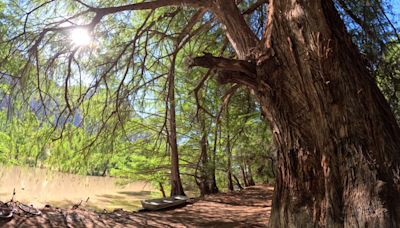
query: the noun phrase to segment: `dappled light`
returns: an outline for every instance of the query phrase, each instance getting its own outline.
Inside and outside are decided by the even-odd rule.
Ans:
[[[30,225],[48,224],[53,227],[67,226],[90,227],[94,226],[119,227],[195,227],[264,227],[267,222],[271,210],[272,190],[274,189],[267,186],[259,186],[246,189],[241,193],[221,194],[211,196],[188,205],[171,211],[149,212],[132,213],[122,210],[117,210],[112,213],[107,212],[97,213],[81,209],[72,210],[68,210],[63,213],[53,208],[48,208],[43,211],[43,216],[27,218],[19,217],[7,224],[12,226],[21,222]],[[0,226],[5,223],[0,222]]]

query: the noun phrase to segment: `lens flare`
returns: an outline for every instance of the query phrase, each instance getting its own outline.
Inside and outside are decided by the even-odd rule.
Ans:
[[[75,28],[77,29],[73,29],[70,34],[70,38],[73,44],[77,46],[88,46],[91,44],[92,40],[88,30],[83,28]]]

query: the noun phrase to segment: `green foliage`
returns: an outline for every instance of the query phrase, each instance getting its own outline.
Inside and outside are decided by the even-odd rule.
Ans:
[[[374,75],[378,85],[388,101],[398,121],[400,121],[400,102],[399,98],[400,86],[400,66],[399,62],[400,54],[400,38],[398,26],[394,20],[389,19],[399,17],[393,13],[393,7],[396,3],[387,0],[381,1],[368,1],[346,0],[335,0],[342,17],[348,30],[352,36],[354,42],[358,47],[372,75]]]
[[[376,78],[377,82],[383,93],[389,102],[394,113],[399,123],[400,123],[400,44],[395,43],[389,46],[376,72]]]
[[[78,14],[86,9],[79,1],[32,1],[0,1],[0,97],[0,163],[36,166],[85,175],[108,175],[167,184],[169,176],[169,151],[167,143],[166,113],[167,81],[172,55],[176,54],[175,84],[178,143],[180,153],[181,173],[186,188],[195,190],[195,180],[199,175],[199,170],[209,173],[215,170],[218,186],[225,187],[228,167],[227,148],[229,143],[232,156],[231,167],[234,175],[240,177],[242,166],[259,182],[269,182],[273,179],[272,162],[275,158],[271,140],[272,136],[250,91],[240,87],[226,108],[222,97],[231,88],[218,84],[215,79],[217,72],[201,69],[188,69],[186,60],[203,52],[230,57],[234,54],[231,46],[227,44],[224,30],[208,11],[193,27],[186,43],[180,47],[176,42],[197,11],[181,7],[172,7],[150,10],[127,12],[108,15],[91,32],[95,43],[87,47],[75,47],[68,36],[70,31],[50,32],[33,48],[43,28],[47,28],[90,23],[93,14]],[[396,113],[400,116],[400,103],[398,99],[399,63],[399,46],[391,46],[382,59],[383,44],[394,38],[392,34],[385,33],[388,23],[380,23],[386,18],[376,2],[369,8],[359,1],[344,1],[356,17],[370,22],[370,29],[376,31],[374,38],[347,13],[344,6],[338,7],[355,41],[370,63],[372,71],[378,75],[377,80]],[[266,23],[266,7],[261,7],[245,18],[254,32],[260,37]],[[87,1],[94,6],[106,7],[133,3],[127,0],[111,1],[110,0]],[[206,135],[208,163],[200,167],[201,148],[200,141],[202,135]],[[258,1],[248,0],[240,2],[239,8],[243,11]],[[29,20],[25,21],[26,12],[41,6],[29,14]],[[200,82],[204,83],[201,89],[194,91]],[[202,81],[208,72],[209,78]],[[25,27],[26,33],[20,36]]]

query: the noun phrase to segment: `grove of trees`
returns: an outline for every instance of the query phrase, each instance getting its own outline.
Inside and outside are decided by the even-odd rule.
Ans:
[[[222,189],[234,190],[234,186],[253,185],[257,182],[274,182],[275,190],[270,221],[270,227],[397,227],[400,223],[400,111],[399,91],[400,85],[400,37],[391,18],[390,2],[371,0],[362,1],[346,0],[154,0],[150,1],[62,0],[41,0],[23,1],[0,1],[0,98],[0,161],[4,163],[42,167],[83,174],[120,176],[151,181],[166,195],[164,187],[170,189],[170,195],[185,195],[184,191],[197,189],[202,195],[215,193]],[[90,41],[84,44],[75,42],[71,34],[88,33]]]

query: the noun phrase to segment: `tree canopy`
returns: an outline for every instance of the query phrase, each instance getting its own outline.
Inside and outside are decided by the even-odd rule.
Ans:
[[[0,130],[0,161],[4,163],[47,167],[63,171],[95,175],[109,175],[148,180],[163,187],[176,170],[169,168],[176,158],[186,190],[193,190],[197,186],[202,194],[217,191],[217,185],[233,189],[234,178],[239,184],[250,185],[260,181],[271,182],[278,171],[281,175],[286,164],[294,173],[301,164],[301,152],[310,150],[318,154],[318,169],[327,161],[319,151],[321,145],[328,148],[332,145],[307,128],[297,131],[301,124],[315,124],[320,120],[309,120],[316,116],[324,116],[332,122],[342,123],[332,115],[348,115],[349,104],[339,91],[360,94],[365,90],[372,108],[356,109],[374,111],[380,96],[366,84],[378,84],[399,121],[400,117],[399,91],[400,87],[399,51],[400,39],[397,26],[392,20],[390,1],[369,1],[337,0],[321,3],[319,7],[327,15],[326,24],[337,25],[328,32],[321,24],[317,33],[301,34],[307,29],[314,32],[306,10],[309,5],[263,0],[156,0],[152,1],[54,0],[39,0],[27,1],[0,1],[0,86],[1,103],[0,120],[3,124]],[[336,75],[350,75],[350,66],[331,58],[332,52],[348,60],[356,55],[357,69],[350,83],[341,81],[328,72],[331,68],[339,69]],[[345,28],[359,51],[344,50],[344,45],[350,45],[336,17],[337,11],[344,22]],[[365,140],[352,135],[345,139],[339,138],[335,148],[346,148],[346,144]],[[308,174],[323,176],[323,171],[311,168],[298,168],[306,173],[301,182],[308,183]],[[306,112],[318,112],[313,102],[317,100],[321,103],[321,113],[304,117]],[[346,124],[336,130],[341,137],[351,131]],[[289,14],[280,14],[273,11],[292,8]],[[311,88],[310,78],[324,87]],[[343,87],[346,83],[358,85],[361,89]],[[310,98],[321,90],[329,95]],[[357,61],[360,54],[362,61],[362,68]],[[380,118],[385,114],[370,114]],[[295,54],[289,58],[285,55],[290,52]]]

